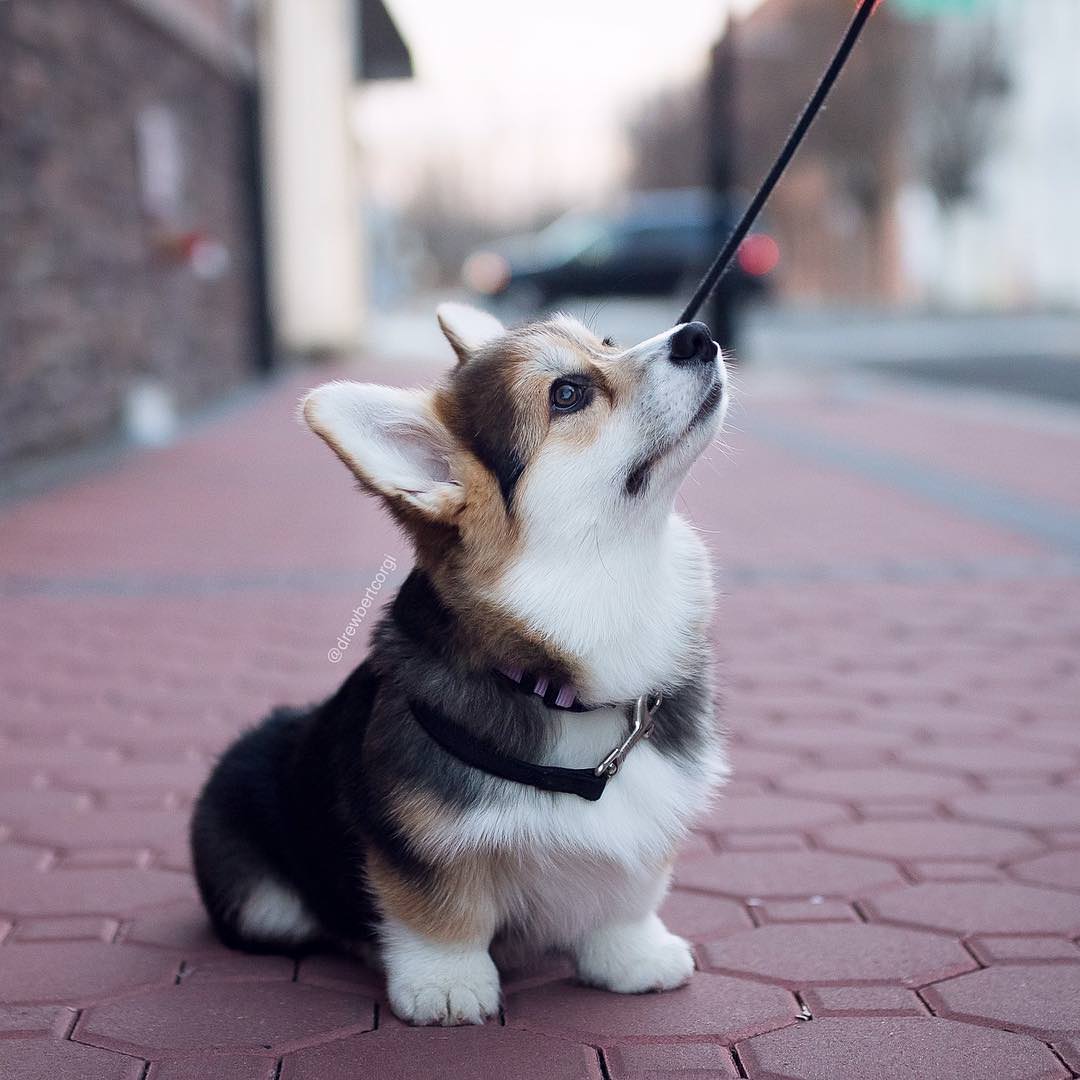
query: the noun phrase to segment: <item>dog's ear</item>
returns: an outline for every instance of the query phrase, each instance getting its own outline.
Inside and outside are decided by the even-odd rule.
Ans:
[[[499,320],[487,312],[460,303],[446,302],[436,308],[436,316],[440,327],[457,355],[459,364],[465,364],[476,350],[506,332],[505,328]]]
[[[303,399],[301,407],[304,420],[331,448],[369,490],[384,497],[395,510],[412,510],[431,520],[450,521],[464,501],[464,488],[453,478],[448,460],[455,448],[453,438],[434,413],[431,392],[343,381],[336,381],[313,390]]]

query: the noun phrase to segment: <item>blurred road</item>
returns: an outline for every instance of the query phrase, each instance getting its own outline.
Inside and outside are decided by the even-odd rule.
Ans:
[[[855,311],[798,311],[764,308],[748,315],[737,358],[756,371],[818,378],[843,372],[863,378],[895,379],[981,394],[1037,399],[1071,408],[1080,407],[1080,316],[1064,314],[959,316]],[[563,307],[605,335],[630,344],[652,336],[678,315],[679,301],[609,298],[566,303]],[[371,343],[374,352],[394,360],[435,355],[442,342],[431,313],[437,300],[426,297],[405,311],[375,315]]]
[[[1064,314],[1005,315],[1001,314],[961,316],[856,311],[803,312],[763,309],[748,318],[741,351],[748,364],[765,369],[802,370],[814,373],[840,369],[985,393],[1034,398],[1071,407],[1080,406],[1080,316]]]

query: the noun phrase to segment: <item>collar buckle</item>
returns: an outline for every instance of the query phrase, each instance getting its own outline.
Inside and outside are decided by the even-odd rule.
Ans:
[[[598,777],[610,778],[615,776],[624,759],[640,740],[651,738],[654,726],[653,715],[662,703],[662,696],[658,693],[654,695],[641,695],[635,700],[630,731],[624,741],[607,755],[594,770],[594,774]]]

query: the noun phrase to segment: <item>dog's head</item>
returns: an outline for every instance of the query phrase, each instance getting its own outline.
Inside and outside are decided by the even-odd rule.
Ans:
[[[617,559],[619,548],[632,548],[669,518],[676,490],[690,465],[713,438],[727,404],[726,377],[717,346],[702,323],[686,324],[628,348],[603,339],[565,315],[507,330],[491,315],[457,304],[443,304],[437,318],[459,361],[454,371],[434,389],[409,390],[348,382],[329,383],[307,395],[302,415],[368,489],[381,497],[416,543],[418,562],[451,593],[492,594],[499,579],[518,561],[548,549],[554,558],[600,564]]]

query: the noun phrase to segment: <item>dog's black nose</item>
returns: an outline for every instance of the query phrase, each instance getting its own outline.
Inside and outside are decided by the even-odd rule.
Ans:
[[[712,363],[716,358],[718,350],[707,325],[697,320],[684,325],[670,338],[670,359],[677,364]]]

